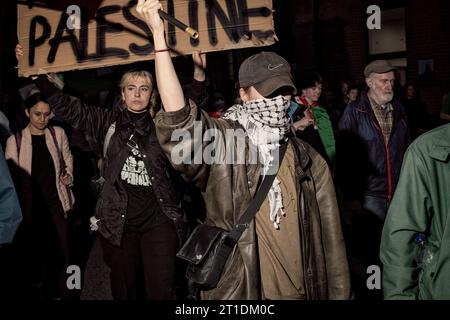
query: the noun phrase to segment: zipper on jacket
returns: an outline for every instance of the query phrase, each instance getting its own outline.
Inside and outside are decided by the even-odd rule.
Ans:
[[[372,123],[374,126],[380,133],[382,135],[385,147],[386,154],[387,168],[388,188],[388,194],[387,192],[388,201],[391,201],[392,197],[392,183],[391,164],[390,153],[389,140],[386,139],[377,120],[372,117]]]
[[[386,139],[385,138],[386,155],[387,166],[388,184],[388,200],[391,201],[392,197],[392,181],[391,166],[390,151],[389,142],[386,141]]]

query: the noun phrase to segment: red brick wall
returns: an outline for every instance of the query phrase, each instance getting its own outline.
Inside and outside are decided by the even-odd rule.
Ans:
[[[406,9],[406,33],[408,66],[407,73],[408,80],[417,86],[421,91],[421,95],[431,112],[435,114],[439,113],[443,94],[450,89],[450,2],[437,0],[430,1],[410,0]],[[435,76],[430,79],[420,79],[418,75],[418,59],[434,59]]]
[[[346,0],[337,2],[333,0],[323,0],[315,2],[319,4],[319,19],[316,26],[318,39],[313,38],[314,23],[312,1],[297,1],[291,9],[296,11],[295,22],[292,26],[292,50],[297,53],[293,56],[293,62],[298,64],[300,70],[315,68],[319,70],[325,79],[331,83],[336,83],[342,80],[350,80],[358,83],[363,81],[362,71],[366,63],[367,52],[365,23],[366,23],[365,7],[360,0]]]
[[[343,42],[342,46],[346,56],[345,59],[339,60],[332,64],[328,64],[328,78],[333,81],[348,80],[355,82],[362,83],[363,79],[363,75],[362,71],[366,63],[367,48],[366,43],[366,31],[365,27],[366,19],[365,12],[366,8],[361,1],[347,0],[338,2],[331,0],[321,0],[320,18],[321,23],[326,24],[326,21],[335,20],[340,20],[343,34],[340,38]],[[322,59],[323,63],[327,65],[328,56],[338,54],[332,46],[327,46],[330,39],[333,39],[333,33],[323,34]]]
[[[294,24],[290,25],[292,36],[290,47],[295,53],[292,57],[291,62],[297,63],[300,69],[316,68],[321,72],[325,79],[333,83],[346,79],[360,83],[364,81],[362,73],[365,66],[372,58],[368,56],[367,30],[366,25],[367,16],[366,11],[368,6],[374,4],[378,5],[383,9],[386,5],[390,5],[393,1],[355,0],[346,0],[338,2],[334,0],[319,0],[319,11],[318,38],[314,39],[311,33],[314,29],[314,20],[312,0],[307,1],[290,1],[289,9],[295,12]],[[443,94],[450,90],[450,1],[440,0],[409,0],[404,2],[406,17],[405,23],[407,47],[407,81],[412,83],[419,88],[423,99],[432,113],[438,114]],[[419,78],[417,63],[418,59],[434,59],[435,76],[427,80]],[[285,20],[284,25],[290,23]]]

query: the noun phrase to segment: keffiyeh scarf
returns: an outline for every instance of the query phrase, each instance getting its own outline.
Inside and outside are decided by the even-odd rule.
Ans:
[[[244,129],[253,145],[257,147],[264,175],[266,174],[270,167],[272,161],[274,160],[273,153],[280,145],[279,143],[284,137],[289,130],[289,119],[287,116],[287,110],[290,104],[288,100],[282,96],[279,96],[271,99],[261,99],[244,102],[243,105],[235,105],[226,111],[222,118],[238,122]],[[279,225],[281,221],[281,217],[284,216],[282,195],[279,181],[276,177],[268,194],[270,209],[270,219],[276,229],[279,229]]]

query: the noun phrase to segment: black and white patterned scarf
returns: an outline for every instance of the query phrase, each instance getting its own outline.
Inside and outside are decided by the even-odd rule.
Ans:
[[[290,104],[289,100],[281,96],[270,99],[261,99],[244,102],[243,105],[234,105],[224,113],[223,118],[236,121],[243,127],[253,145],[257,148],[262,164],[263,174],[266,174],[271,164],[274,159],[272,151],[276,150],[280,145],[279,143],[285,136],[289,129],[290,123],[287,114],[287,110]],[[276,229],[279,229],[279,225],[281,221],[281,217],[284,216],[282,197],[279,178],[275,178],[272,186],[268,194],[270,207],[270,219]]]

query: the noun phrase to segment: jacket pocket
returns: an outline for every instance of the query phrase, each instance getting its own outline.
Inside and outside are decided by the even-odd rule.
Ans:
[[[420,290],[424,289],[427,296],[423,297],[421,292],[421,298],[427,299],[450,300],[450,292],[449,288],[450,278],[450,250],[447,249],[450,247],[450,240],[441,241],[440,248],[436,249],[434,260],[427,268],[424,268],[421,280],[419,286]]]
[[[419,299],[432,299],[435,294],[435,290],[437,275],[437,271],[440,253],[440,249],[435,246],[427,243],[425,250],[424,257],[422,263],[422,268],[419,275]]]

